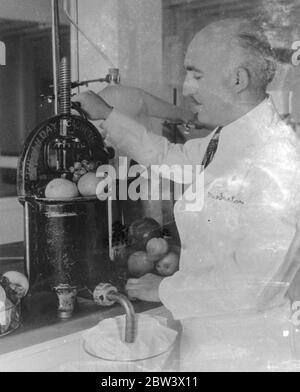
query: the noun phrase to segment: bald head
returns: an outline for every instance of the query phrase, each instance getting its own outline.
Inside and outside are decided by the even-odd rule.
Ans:
[[[222,63],[222,68],[225,72],[234,68],[242,67],[248,72],[249,78],[249,89],[266,91],[267,85],[273,80],[276,70],[276,62],[270,45],[262,29],[256,23],[243,19],[233,18],[231,19],[226,19],[210,24],[198,33],[194,38],[190,45],[187,56],[187,62],[189,57],[193,57],[197,53],[204,57],[210,56],[213,61],[219,64]]]
[[[225,19],[209,25],[199,32],[194,38],[188,48],[185,60],[186,76],[183,91],[184,95],[188,97],[191,108],[198,115],[199,121],[208,126],[225,125],[241,117],[260,103],[265,99],[267,86],[273,79],[276,69],[276,65],[271,48],[262,30],[254,24],[244,19]]]

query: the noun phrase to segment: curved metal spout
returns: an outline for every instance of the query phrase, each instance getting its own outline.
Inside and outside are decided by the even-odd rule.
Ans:
[[[124,309],[126,314],[125,338],[125,342],[128,343],[134,343],[136,336],[136,324],[135,311],[132,304],[128,298],[124,295],[119,293],[113,292],[111,292],[107,294],[107,298],[110,300],[118,302]]]

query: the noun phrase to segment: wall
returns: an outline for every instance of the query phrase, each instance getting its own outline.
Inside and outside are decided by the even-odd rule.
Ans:
[[[40,90],[40,82],[46,79],[51,81],[52,73],[51,46],[51,32],[36,27],[36,36],[32,30],[29,36],[22,35],[4,39],[7,49],[6,66],[0,68],[0,122],[1,126],[0,133],[0,153],[18,155],[28,133],[42,120],[49,117],[49,112],[40,108],[39,94]],[[51,18],[51,0],[0,0],[0,19],[11,19],[11,21],[20,20],[41,22],[41,27],[50,26]],[[15,197],[10,198],[0,198],[0,244],[23,241],[23,209]],[[16,167],[16,159],[11,156],[10,160],[4,157],[0,157],[0,165],[4,167]],[[12,36],[16,32],[12,29]]]
[[[152,93],[162,97],[164,94],[163,82],[162,45],[162,8],[160,0],[120,0],[118,13],[119,27],[119,45],[118,49],[119,57],[119,65],[124,83],[130,85],[140,87]]]
[[[257,18],[258,15],[265,20],[264,27],[273,48],[290,49],[293,42],[298,41],[300,36],[299,24],[300,12],[300,0],[292,0],[287,2],[286,7],[280,6],[284,1],[273,0],[269,1],[259,0],[204,0],[200,1],[194,0],[164,0],[163,25],[164,47],[164,78],[170,95],[174,87],[178,87],[178,101],[184,103],[181,86],[185,75],[182,66],[187,46],[196,32],[208,24],[218,19],[230,17]],[[300,97],[299,66],[295,67],[290,63],[280,64],[276,79],[269,87],[269,91],[273,97],[276,106],[280,114],[291,114],[293,121],[300,122]]]
[[[1,18],[6,19],[18,20],[27,21],[34,21],[42,23],[47,23],[51,21],[51,0],[1,0],[0,5],[0,12]],[[62,0],[58,1],[62,5]]]
[[[23,96],[21,88],[22,66],[24,60],[23,55],[23,50],[21,47],[20,39],[6,40],[7,50],[7,65],[0,68],[0,83],[1,87],[0,94],[0,121],[1,125],[0,140],[0,152],[7,154],[16,153],[19,147],[20,140],[19,127],[19,110]]]
[[[23,208],[19,202],[14,196],[13,198],[0,198],[0,215],[1,219],[0,224],[0,245],[5,244],[23,241],[24,236],[23,231],[24,226],[23,221]]]
[[[6,40],[7,52],[7,65],[4,67],[0,67],[0,121],[1,125],[0,138],[0,152],[4,155],[19,155],[27,136],[36,125],[53,114],[53,109],[51,105],[43,104],[38,95],[43,92],[42,84],[45,80],[51,83],[52,75],[51,40],[50,33],[46,31],[43,36],[40,32],[36,38],[34,35],[28,37],[18,36]]]
[[[118,0],[103,0],[100,2],[97,0],[89,0],[88,4],[83,0],[78,0],[79,25],[86,35],[92,39],[94,43],[104,50],[106,54],[111,60],[116,67],[118,64],[118,19],[117,15],[118,9]],[[111,65],[107,63],[82,35],[79,33],[79,52],[76,51],[76,32],[73,28],[71,41],[73,49],[72,70],[74,74],[74,78],[77,79],[77,74],[76,63],[78,59],[79,72],[80,80],[84,80],[104,77],[107,73]],[[98,92],[102,86],[98,84],[93,84],[88,87]],[[71,1],[73,12],[75,14],[75,0]]]
[[[83,0],[78,0],[78,22],[80,27],[100,48],[104,48],[106,54],[111,60],[114,66],[120,69],[122,84],[139,87],[151,93],[164,98],[165,89],[162,83],[163,79],[162,30],[162,11],[161,0],[104,0],[100,2],[96,0],[91,0],[87,3]],[[85,80],[103,77],[107,74],[111,65],[101,57],[93,47],[79,33],[78,47],[79,49],[77,53],[77,32],[73,28],[71,37],[73,55],[72,62],[73,79]],[[126,210],[131,212],[128,219],[133,220],[133,210],[138,210],[138,214],[151,216],[162,222],[162,206],[160,202],[146,203],[136,209],[137,203],[132,204],[128,202]],[[103,88],[106,84],[90,84],[88,88],[97,92]],[[161,130],[161,122],[153,119],[153,126],[159,133]],[[71,0],[72,15],[76,18],[76,0]]]
[[[101,0],[89,0],[88,4],[83,0],[78,0],[79,24],[84,31],[100,48],[102,47],[115,66],[120,68],[123,84],[133,85],[144,88],[151,92],[163,95],[162,76],[162,27],[161,0]],[[80,80],[104,77],[110,66],[84,38],[79,34],[79,58]],[[72,43],[74,51],[73,64],[76,64],[76,33],[73,28]],[[88,87],[97,91],[103,86],[96,84]],[[75,9],[75,0],[71,0],[73,14]],[[75,67],[73,67],[74,76],[77,75]]]

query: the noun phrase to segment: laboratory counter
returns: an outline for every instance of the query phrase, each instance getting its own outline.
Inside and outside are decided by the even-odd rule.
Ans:
[[[102,319],[114,317],[123,314],[124,310],[120,305],[116,304],[110,307],[101,307],[95,304],[91,299],[84,295],[78,297],[77,305],[72,318],[65,321],[60,320],[57,316],[57,297],[55,293],[45,292],[41,292],[25,298],[22,303],[22,322],[20,327],[9,335],[0,337],[0,355],[22,349],[39,344],[84,330],[92,327],[98,324]],[[0,274],[12,269],[23,273],[24,268],[22,259],[23,255],[23,243],[15,243],[0,246]],[[145,312],[160,306],[162,304],[137,301],[133,303],[136,313]]]

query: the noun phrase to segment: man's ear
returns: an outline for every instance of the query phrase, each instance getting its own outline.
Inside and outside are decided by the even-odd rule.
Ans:
[[[233,86],[236,92],[239,93],[245,90],[249,85],[250,81],[250,77],[249,73],[247,69],[243,67],[238,67],[235,72],[234,77],[234,86]]]

